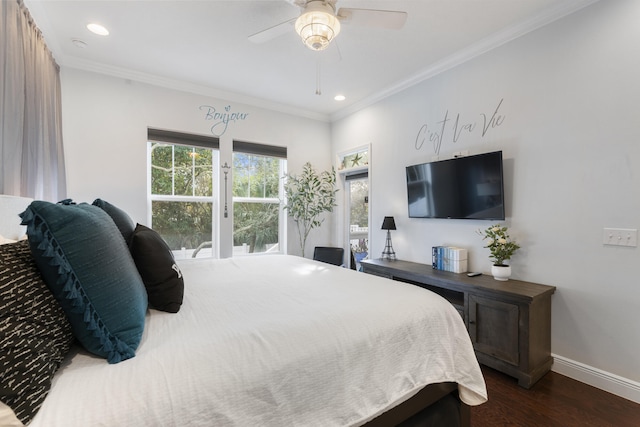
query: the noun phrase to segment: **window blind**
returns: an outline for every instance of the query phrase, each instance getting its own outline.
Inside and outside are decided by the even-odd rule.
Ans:
[[[184,133],[175,131],[164,130],[152,128],[148,128],[148,140],[182,145],[195,146],[204,148],[219,149],[219,138],[211,136]]]
[[[286,159],[287,157],[287,147],[276,146],[249,142],[233,140],[233,151],[247,154],[251,154],[272,157]]]
[[[344,178],[346,181],[362,179],[368,178],[368,171],[363,171],[365,172],[361,172],[352,174],[347,174]]]

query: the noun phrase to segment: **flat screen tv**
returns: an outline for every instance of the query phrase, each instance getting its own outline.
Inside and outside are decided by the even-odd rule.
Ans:
[[[487,153],[419,164],[406,167],[408,206],[409,217],[418,218],[483,219],[488,220],[505,220],[502,151]]]

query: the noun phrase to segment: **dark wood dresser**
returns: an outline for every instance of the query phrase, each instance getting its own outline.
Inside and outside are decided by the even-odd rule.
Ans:
[[[468,277],[465,272],[459,274],[433,269],[431,265],[398,260],[373,259],[362,261],[363,272],[419,286],[430,290],[444,297],[456,308],[462,317],[468,330],[479,362],[516,378],[520,386],[529,388],[550,370],[553,361],[550,350],[551,342],[551,297],[556,287],[516,280],[498,281],[487,275]]]

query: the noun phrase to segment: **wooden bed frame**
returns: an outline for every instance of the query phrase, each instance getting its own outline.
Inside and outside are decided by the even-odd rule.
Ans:
[[[470,427],[470,407],[459,400],[457,384],[452,382],[432,384],[424,388],[414,396],[408,400],[382,414],[365,424],[366,427],[387,427],[391,426],[406,427],[430,427],[451,426]]]

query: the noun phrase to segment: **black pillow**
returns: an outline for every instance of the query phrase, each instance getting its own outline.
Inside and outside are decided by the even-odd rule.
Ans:
[[[131,254],[146,287],[150,306],[155,309],[172,313],[178,312],[183,301],[184,285],[182,274],[176,263],[169,247],[163,239],[156,231],[138,223],[130,241]]]
[[[135,224],[127,213],[121,209],[99,198],[93,201],[92,205],[97,206],[104,210],[112,219],[118,228],[128,245],[135,228]]]
[[[11,408],[22,423],[28,424],[43,402],[50,388],[52,378],[68,352],[73,341],[73,333],[67,317],[40,275],[26,239],[16,243],[0,245],[0,400]]]

